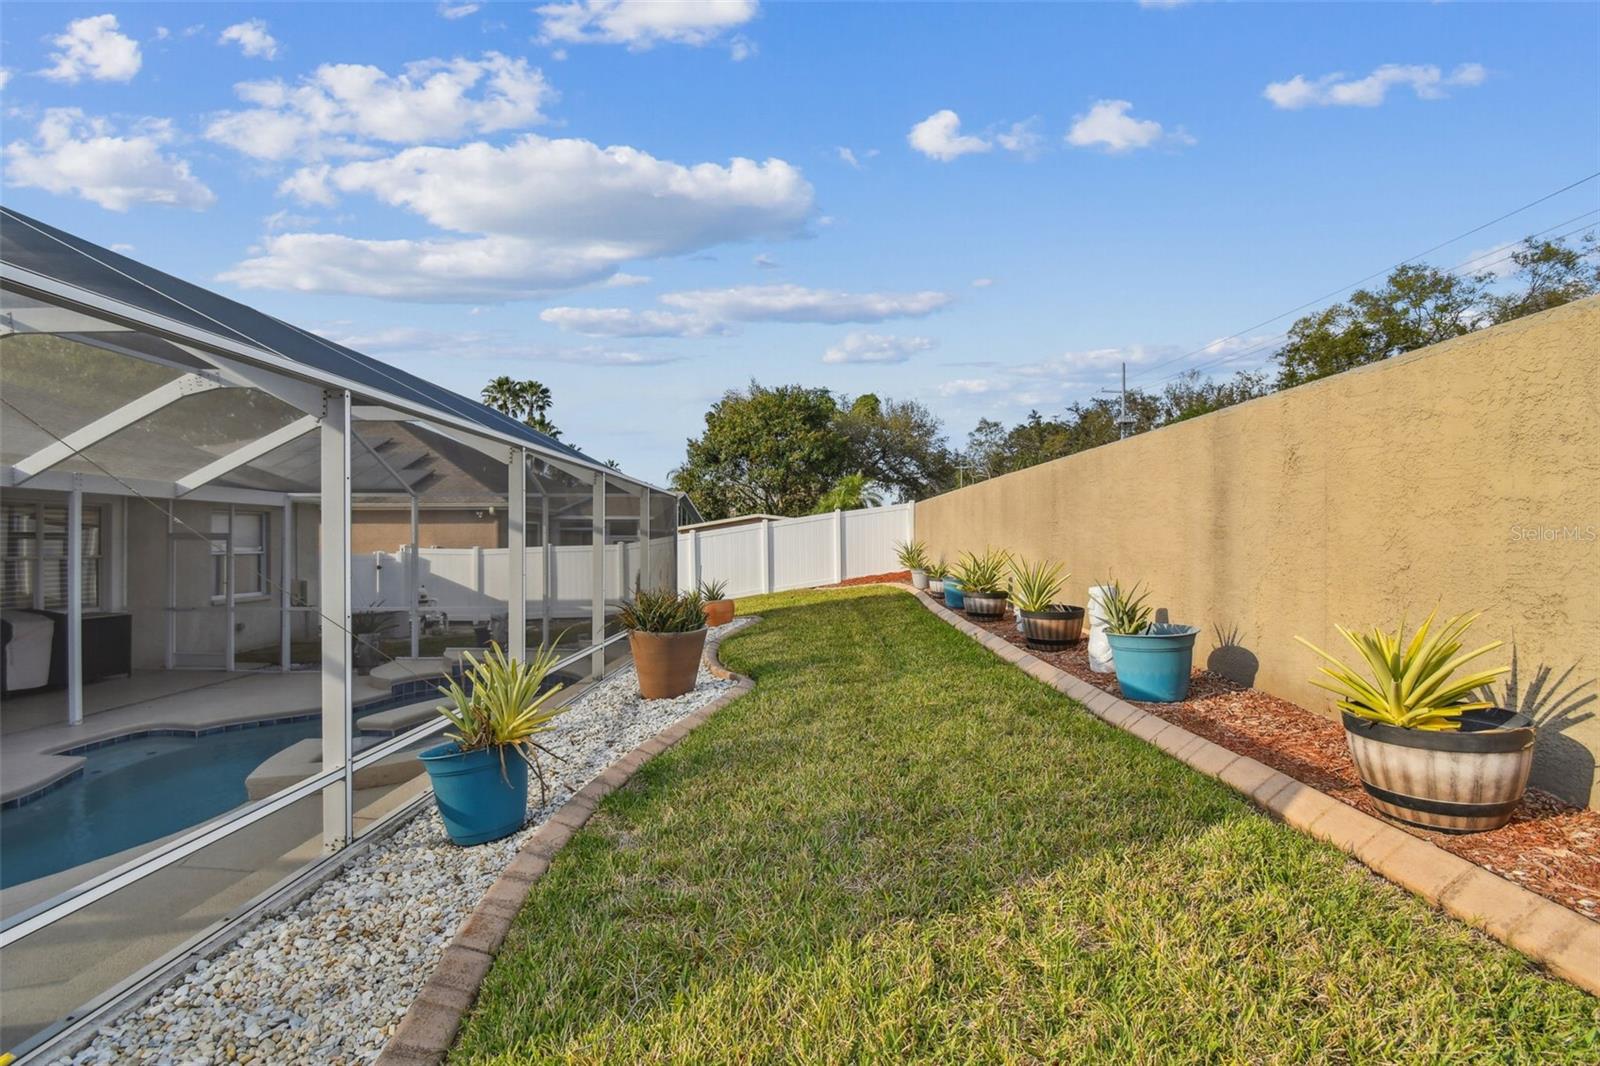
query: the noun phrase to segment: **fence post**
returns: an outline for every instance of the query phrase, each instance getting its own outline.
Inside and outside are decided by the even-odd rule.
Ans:
[[[701,582],[701,564],[700,529],[694,529],[690,531],[689,548],[689,564],[690,590],[698,588]]]
[[[834,554],[834,583],[842,583],[846,578],[846,562],[845,525],[844,512],[840,509],[835,509],[833,513]]]
[[[759,526],[759,545],[761,580],[761,592],[769,594],[772,590],[773,581],[770,524],[770,520],[762,519]]]
[[[475,621],[478,610],[483,607],[483,602],[486,597],[483,558],[483,550],[481,545],[473,545],[471,558],[472,562],[473,588],[475,595],[474,613]]]

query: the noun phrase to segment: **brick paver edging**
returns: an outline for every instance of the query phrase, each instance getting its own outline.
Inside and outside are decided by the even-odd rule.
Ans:
[[[1032,655],[1023,648],[973,624],[924,593],[911,592],[926,608],[997,655],[1085,706],[1095,716],[1142,739],[1202,773],[1221,780],[1282,821],[1349,854],[1380,875],[1536,961],[1556,975],[1600,997],[1600,924],[1248,757],[1243,756],[1135,706]]]
[[[754,681],[723,666],[718,656],[721,641],[734,633],[708,639],[704,653],[707,669],[719,678],[734,680],[734,687],[707,705],[669,725],[593,778],[531,835],[461,927],[376,1062],[380,1066],[429,1066],[442,1062],[498,950],[536,880],[547,870],[553,857],[586,822],[607,795],[624,785],[649,759],[672,746],[722,708],[754,688]],[[760,619],[751,616],[736,632],[741,632]]]

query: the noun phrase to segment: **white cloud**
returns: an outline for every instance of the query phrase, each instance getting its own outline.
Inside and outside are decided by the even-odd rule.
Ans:
[[[988,152],[993,146],[989,141],[977,136],[960,134],[960,118],[953,110],[943,109],[914,125],[906,137],[912,148],[931,158],[947,162],[966,154]]]
[[[686,313],[618,308],[551,307],[540,312],[540,320],[560,328],[590,336],[625,337],[699,337],[726,332],[725,327],[700,316]]]
[[[940,394],[947,397],[965,395],[980,395],[1004,390],[1008,386],[1003,380],[982,378],[965,378],[952,380],[940,384],[936,389]]]
[[[136,75],[143,63],[138,42],[118,31],[118,21],[115,15],[105,14],[75,20],[69,23],[65,31],[50,42],[59,50],[49,55],[55,66],[40,71],[45,77],[74,84],[86,77],[94,80],[127,82]]]
[[[975,288],[986,288],[994,285],[994,279],[987,277],[980,277],[972,280],[971,286]]]
[[[76,195],[110,210],[123,211],[140,202],[201,209],[211,206],[216,199],[212,191],[192,174],[188,162],[167,154],[164,149],[175,137],[167,120],[145,120],[124,135],[118,134],[107,120],[87,116],[78,108],[48,109],[39,123],[33,143],[17,140],[4,147],[8,180],[11,185],[40,188],[58,195]]]
[[[618,288],[639,286],[648,284],[653,280],[649,276],[618,272],[605,280],[604,287]]]
[[[476,361],[513,361],[540,360],[620,367],[652,366],[677,361],[682,357],[670,354],[611,349],[595,345],[555,348],[528,345],[515,335],[505,331],[444,331],[411,326],[393,326],[374,329],[353,329],[348,322],[326,324],[319,332],[329,340],[367,354],[381,354],[390,359],[413,357],[436,359],[442,354],[454,359],[470,359]]]
[[[261,19],[252,19],[226,27],[218,37],[218,44],[237,43],[245,56],[271,60],[276,58],[278,53],[278,43],[268,31],[267,23]]]
[[[1363,78],[1348,78],[1342,72],[1311,79],[1299,74],[1286,81],[1270,83],[1263,91],[1263,96],[1280,109],[1295,110],[1313,106],[1346,106],[1375,107],[1382,104],[1391,88],[1409,87],[1420,100],[1445,99],[1450,88],[1478,86],[1487,78],[1487,69],[1476,63],[1465,63],[1446,76],[1437,65],[1406,65],[1384,64]]]
[[[622,44],[633,50],[644,50],[662,42],[699,46],[714,42],[723,34],[749,22],[758,12],[758,0],[572,0],[568,2],[546,4],[535,9],[542,19],[540,41],[545,42]],[[734,59],[744,59],[754,50],[749,41],[734,40]]]
[[[331,206],[337,201],[336,193],[329,187],[329,179],[332,169],[327,163],[300,168],[279,184],[277,191],[279,195],[293,197],[302,203],[323,206]]]
[[[1077,116],[1066,137],[1066,142],[1076,147],[1099,148],[1109,153],[1117,154],[1153,146],[1164,141],[1177,144],[1194,144],[1194,139],[1180,129],[1169,133],[1155,120],[1134,118],[1129,112],[1133,106],[1128,100],[1097,100],[1086,113]]]
[[[902,317],[922,317],[944,308],[954,300],[952,295],[942,292],[890,293],[880,292],[854,293],[806,288],[798,285],[786,284],[669,293],[661,297],[662,303],[718,321],[770,321],[826,323],[873,322]]]
[[[736,35],[730,43],[729,50],[730,58],[735,62],[741,62],[756,55],[759,49],[756,43],[743,35]]]
[[[11,77],[11,71],[6,68],[0,67],[0,90],[3,90],[8,84]]]
[[[457,20],[475,14],[481,7],[480,3],[459,3],[453,4],[446,2],[440,2],[437,7],[438,14],[447,20]]]
[[[830,364],[860,363],[877,364],[901,363],[907,361],[913,353],[930,350],[937,344],[933,339],[919,336],[902,337],[864,332],[851,332],[839,343],[826,349],[821,361]]]
[[[478,59],[429,59],[407,64],[402,73],[392,76],[372,65],[324,64],[294,86],[277,79],[236,84],[236,94],[253,108],[217,114],[207,126],[206,137],[256,158],[272,160],[376,154],[368,142],[415,144],[519,128],[545,121],[541,108],[557,96],[540,71],[521,60],[490,51]]]
[[[813,190],[796,169],[781,160],[680,165],[628,147],[601,148],[590,142],[528,135],[502,148],[479,143],[454,148],[413,148],[383,160],[304,168],[285,182],[285,190],[317,204],[331,202],[334,193],[365,193],[386,204],[410,210],[439,228],[468,236],[397,240],[368,240],[334,234],[292,233],[271,238],[261,251],[223,276],[243,286],[354,293],[392,298],[477,303],[532,297],[608,280],[626,261],[694,252],[723,242],[789,237],[799,232],[812,207]]]
[[[995,140],[1003,149],[1020,154],[1030,161],[1037,158],[1044,145],[1044,138],[1036,131],[1037,119],[1031,118],[1021,122],[1013,123],[1009,129],[996,135]]]
[[[110,245],[110,250],[126,255],[130,255],[136,250],[134,245],[125,243],[114,243]]]
[[[861,164],[853,150],[848,147],[841,146],[836,148],[836,153],[839,159],[851,167],[857,169],[861,169]]]
[[[753,257],[752,264],[759,268],[768,269],[774,269],[778,268],[782,265],[770,255],[766,253],[760,253]]]

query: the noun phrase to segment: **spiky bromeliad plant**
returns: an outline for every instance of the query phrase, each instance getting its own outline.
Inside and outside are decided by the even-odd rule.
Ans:
[[[632,599],[624,603],[618,615],[618,621],[626,630],[648,633],[675,633],[690,632],[704,628],[706,624],[702,597],[699,591],[681,593],[669,588],[651,590],[637,589]]]
[[[1011,565],[1011,553],[998,549],[987,548],[980,554],[963,551],[955,572],[966,594],[997,595],[1008,591],[1007,573]]]
[[[1107,590],[1102,599],[1102,610],[1105,616],[1107,632],[1118,635],[1136,635],[1144,633],[1150,626],[1152,610],[1147,604],[1148,592],[1142,590],[1138,583],[1125,590],[1113,579],[1108,579],[1101,584]]]
[[[1296,639],[1333,665],[1318,667],[1327,680],[1311,678],[1311,683],[1338,696],[1335,705],[1356,716],[1403,728],[1434,731],[1459,730],[1461,713],[1493,707],[1492,701],[1471,698],[1474,692],[1509,670],[1509,666],[1483,671],[1451,681],[1452,675],[1467,662],[1503,645],[1497,640],[1461,655],[1462,636],[1479,616],[1479,612],[1448,617],[1434,632],[1434,610],[1407,643],[1404,620],[1392,635],[1375,626],[1370,633],[1358,633],[1340,626],[1335,627],[1364,658],[1371,676],[1366,678],[1334,656],[1297,635]]]
[[[931,581],[942,581],[950,574],[950,568],[942,562],[929,562],[924,570]]]
[[[444,734],[464,751],[498,748],[503,774],[506,749],[511,749],[527,763],[540,783],[541,806],[546,800],[546,784],[535,751],[558,758],[533,738],[549,729],[549,724],[562,710],[545,706],[564,686],[560,684],[543,688],[559,657],[553,648],[542,647],[525,662],[508,657],[498,643],[493,643],[481,661],[470,652],[465,653],[464,685],[456,679],[438,689],[450,702],[437,708],[455,729]]]
[[[694,592],[704,602],[720,601],[724,598],[727,585],[726,580],[702,580]]]
[[[897,560],[902,567],[909,570],[926,570],[928,560],[925,542],[914,539],[906,542],[897,542],[895,546]]]
[[[1070,573],[1062,573],[1062,564],[1044,560],[1031,564],[1019,558],[1012,562],[1012,603],[1019,610],[1031,613],[1050,611],[1054,605],[1055,600]]]

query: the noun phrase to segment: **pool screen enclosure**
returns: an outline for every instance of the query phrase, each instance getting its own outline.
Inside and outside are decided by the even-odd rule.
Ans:
[[[615,611],[636,584],[675,588],[678,499],[488,407],[307,331],[2,207],[0,214],[0,761],[0,1051],[36,1052],[137,989],[254,906],[426,801],[426,779],[415,756],[442,728],[435,688],[469,650],[497,642],[517,657],[543,644],[558,649],[566,699],[626,659]]]

